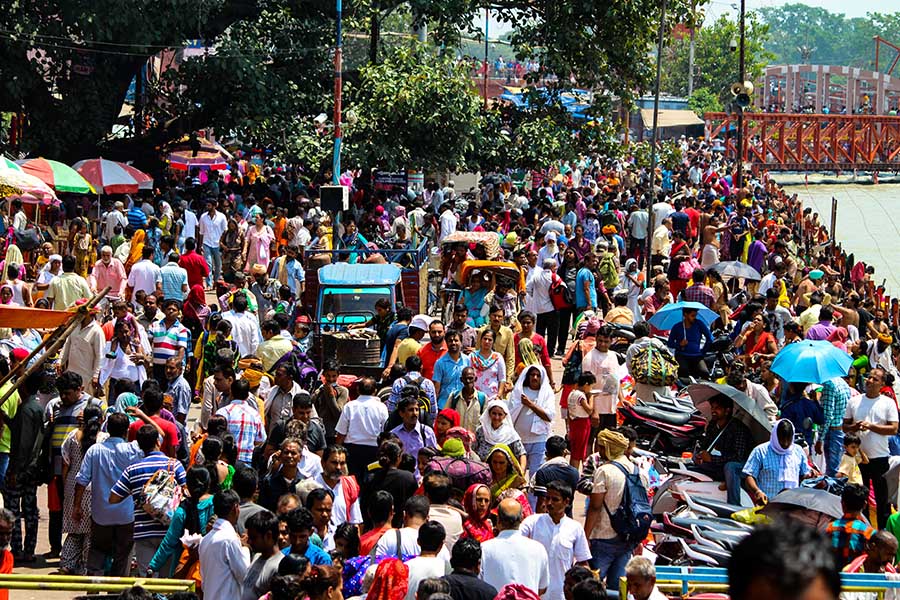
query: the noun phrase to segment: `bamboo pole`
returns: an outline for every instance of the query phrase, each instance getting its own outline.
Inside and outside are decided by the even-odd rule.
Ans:
[[[91,583],[96,584],[111,583],[116,584],[121,583],[136,584],[153,583],[170,587],[176,586],[185,587],[194,580],[167,578],[133,577],[95,576],[61,575],[23,574],[0,574],[0,584],[10,581],[44,581],[74,583]]]
[[[79,591],[100,593],[105,592],[122,592],[132,588],[137,584],[149,591],[166,594],[184,591],[195,592],[193,580],[185,581],[183,585],[177,586],[164,586],[154,583],[152,578],[138,584],[132,583],[106,584],[93,584],[87,583],[83,584],[48,581],[46,577],[42,582],[32,581],[6,581],[0,582],[0,589],[67,591]]]
[[[82,318],[107,295],[111,289],[108,285],[106,288],[88,300],[85,304],[81,305],[66,324],[59,327],[36,347],[22,363],[26,364],[34,358],[34,363],[23,372],[16,382],[0,395],[0,409],[18,388],[18,381],[23,380],[40,368],[47,359],[57,351],[80,323]],[[16,370],[12,370],[0,380],[0,388],[7,384],[15,374]],[[49,346],[41,356],[36,356],[49,342]]]

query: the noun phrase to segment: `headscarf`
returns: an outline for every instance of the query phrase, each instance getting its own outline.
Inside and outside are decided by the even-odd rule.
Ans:
[[[524,481],[525,475],[519,461],[513,454],[509,446],[505,444],[498,444],[493,447],[488,455],[487,461],[490,465],[491,457],[495,452],[502,452],[506,456],[511,467],[510,472],[506,477],[499,481],[492,483],[491,487],[492,497],[496,500],[498,495],[511,488],[513,484],[520,478]]]
[[[491,446],[492,448],[498,445],[509,445],[521,440],[520,437],[514,428],[510,419],[509,410],[507,402],[499,399],[493,399],[486,404],[480,419],[480,425],[485,443]],[[500,427],[495,430],[492,426],[490,416],[490,412],[494,407],[498,407],[502,409],[506,415]]]
[[[791,482],[790,487],[797,487],[798,473],[793,471],[789,462],[789,458],[793,453],[790,445],[787,447],[782,447],[777,434],[778,429],[781,423],[786,423],[790,427],[792,439],[794,434],[794,427],[792,422],[786,419],[780,419],[774,425],[771,430],[769,448],[779,457],[779,466],[776,480],[787,488]]]
[[[475,441],[475,437],[473,433],[461,426],[456,426],[448,430],[445,436],[447,440],[452,439],[457,439],[461,441],[466,453],[471,452],[471,444]]]
[[[468,515],[463,524],[463,528],[464,532],[461,537],[467,537],[475,539],[481,543],[494,537],[493,526],[491,522],[488,518],[490,506],[483,517],[478,515],[475,505],[475,496],[480,488],[485,488],[490,492],[490,488],[484,484],[476,483],[469,486],[466,491],[463,498],[463,505]]]
[[[7,305],[16,305],[13,299],[15,291],[11,285],[7,284],[3,284],[0,288],[0,293],[4,289],[9,289],[12,295],[8,301],[4,301],[0,298],[0,304]]]
[[[140,403],[138,396],[131,392],[127,392],[119,395],[116,399],[114,409],[110,412],[119,412],[128,415],[129,423],[135,422],[138,418],[128,413],[126,409],[129,407],[137,407]]]
[[[131,241],[130,252],[125,264],[126,271],[127,270],[142,259],[142,252],[145,244],[146,234],[143,229],[138,229],[134,234]]]
[[[636,259],[632,258],[630,258],[626,260],[625,267],[625,271],[627,272],[631,272],[631,268],[632,266],[636,267],[638,263]]]
[[[608,429],[604,429],[597,434],[597,442],[604,447],[607,459],[611,461],[619,458],[624,455],[629,443],[628,439],[618,432]]]
[[[453,458],[465,458],[466,452],[463,442],[457,438],[447,438],[444,442],[441,449],[441,455]]]
[[[459,427],[461,422],[461,416],[456,410],[448,408],[444,408],[439,412],[437,416],[443,417],[452,423],[451,427]]]
[[[381,561],[378,566],[371,586],[367,596],[367,600],[404,600],[407,594],[409,579],[409,567],[397,558],[389,558]]]
[[[849,337],[848,330],[844,327],[836,327],[826,339],[836,347],[847,353],[847,348],[846,343]]]
[[[7,249],[3,267],[4,271],[1,277],[5,278],[6,276],[5,270],[8,265],[15,265],[19,267],[23,266],[25,262],[21,251],[16,244],[10,244]]]
[[[198,308],[206,306],[206,300],[204,288],[201,284],[196,284],[190,288],[190,289],[183,305],[184,317],[200,320],[200,316],[198,313]]]
[[[534,591],[522,584],[515,583],[511,583],[503,586],[493,600],[540,600],[540,597]]]
[[[525,367],[519,376],[510,396],[508,404],[509,415],[512,423],[517,423],[525,408],[521,401],[522,395],[526,393],[526,383],[528,375],[533,369],[537,369],[541,376],[541,385],[539,390],[535,391],[528,388],[529,397],[534,395],[533,402],[546,413],[550,420],[545,421],[535,415],[531,423],[530,433],[537,435],[549,434],[551,430],[551,424],[556,415],[556,407],[555,394],[543,365],[537,364]]]

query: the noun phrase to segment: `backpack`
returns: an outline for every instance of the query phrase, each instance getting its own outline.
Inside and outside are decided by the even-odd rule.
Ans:
[[[419,422],[430,427],[433,426],[432,409],[432,405],[431,400],[421,384],[425,378],[420,375],[417,379],[408,375],[404,375],[401,379],[405,384],[401,393],[401,397],[408,388],[408,393],[412,396],[412,388],[415,388],[418,400],[419,412]],[[390,414],[383,431],[388,431],[401,424],[402,421],[396,408]]]
[[[574,305],[574,299],[571,292],[566,284],[558,275],[554,274],[552,280],[549,290],[549,296],[554,308],[557,310],[572,308]]]
[[[269,373],[274,373],[279,366],[285,365],[289,365],[293,367],[295,375],[295,381],[300,384],[301,388],[307,391],[311,391],[315,388],[319,381],[318,372],[314,363],[307,355],[295,346],[292,350],[277,360],[269,370]]]
[[[582,372],[583,353],[579,342],[575,342],[578,346],[574,348],[569,356],[568,360],[564,361],[561,382],[564,385],[575,385]]]
[[[636,351],[629,366],[634,379],[639,383],[654,386],[668,386],[674,384],[677,377],[678,363],[668,348],[662,348],[646,345]]]
[[[604,507],[609,517],[611,526],[625,543],[634,544],[640,543],[649,533],[653,517],[646,489],[641,481],[638,467],[635,464],[633,473],[629,474],[623,465],[612,460],[609,464],[616,466],[625,476],[625,482],[622,499],[619,507],[612,514],[604,500]]]
[[[618,285],[619,281],[618,267],[616,259],[614,255],[610,253],[606,253],[601,259],[597,269],[597,273],[603,281],[604,284],[607,289],[613,289]]]
[[[492,479],[490,467],[486,464],[479,461],[469,459],[438,456],[428,461],[424,474],[435,473],[446,475],[450,480],[452,487],[461,492],[465,492],[470,485],[478,483],[490,486]]]
[[[142,506],[143,510],[159,523],[168,526],[182,499],[182,492],[181,487],[177,482],[175,474],[175,459],[170,459],[166,469],[158,469],[143,486],[143,501]]]

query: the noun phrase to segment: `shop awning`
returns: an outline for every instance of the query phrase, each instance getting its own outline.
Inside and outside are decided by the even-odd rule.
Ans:
[[[680,127],[699,125],[703,125],[704,121],[697,116],[693,111],[689,110],[665,109],[660,109],[658,116],[658,124],[659,128]],[[646,128],[651,128],[653,124],[653,109],[640,109],[641,116],[643,123]]]
[[[27,329],[31,328],[42,329],[53,329],[69,320],[75,313],[68,311],[48,310],[0,305],[0,327],[18,329]]]

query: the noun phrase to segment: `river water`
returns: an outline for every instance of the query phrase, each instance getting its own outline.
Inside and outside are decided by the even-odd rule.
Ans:
[[[837,199],[836,238],[846,252],[853,253],[856,260],[860,260],[875,267],[876,282],[880,284],[884,279],[888,294],[895,296],[900,295],[900,183],[882,183],[877,185],[850,183],[804,185],[799,177],[784,178],[775,176],[776,181],[783,182],[787,193],[797,193],[804,204],[819,213],[821,223],[829,228],[831,221],[832,196]]]

